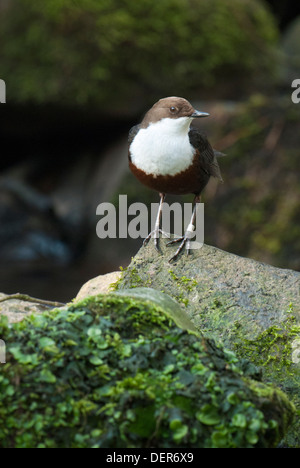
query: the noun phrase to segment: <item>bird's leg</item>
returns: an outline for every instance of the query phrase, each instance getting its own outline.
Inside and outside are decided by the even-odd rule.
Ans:
[[[152,236],[154,239],[154,244],[157,251],[159,252],[159,235],[160,233],[165,235],[169,237],[167,234],[160,229],[160,225],[162,213],[162,209],[163,203],[165,199],[166,194],[162,193],[160,193],[160,202],[158,211],[154,228],[154,230],[150,232],[150,233],[145,239],[142,245],[146,245],[149,241]]]
[[[193,202],[194,204],[192,215],[190,222],[185,232],[184,236],[178,238],[171,241],[167,243],[167,247],[174,244],[180,242],[180,245],[175,253],[173,257],[170,258],[169,262],[176,260],[178,256],[184,247],[186,247],[187,253],[188,255],[190,252],[190,240],[193,236],[194,235],[195,223],[196,215],[198,207],[199,202],[200,203],[201,199],[200,195],[196,195]]]

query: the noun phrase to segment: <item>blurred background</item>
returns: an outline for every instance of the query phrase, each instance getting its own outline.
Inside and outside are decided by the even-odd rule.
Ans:
[[[139,122],[147,109],[161,97],[176,95],[186,97],[196,108],[210,113],[211,117],[200,122],[214,147],[228,155],[220,161],[224,185],[212,180],[205,191],[205,242],[225,250],[284,268],[300,269],[300,186],[299,182],[300,138],[300,106],[291,102],[291,82],[300,76],[300,5],[290,0],[226,0],[49,0],[42,2],[31,0],[0,0],[0,78],[6,82],[6,104],[0,104],[0,291],[6,293],[20,292],[50,300],[69,301],[75,296],[83,283],[95,276],[126,267],[142,244],[141,239],[99,239],[96,235],[96,207],[103,202],[118,203],[118,194],[128,194],[128,201],[158,202],[158,195],[140,185],[127,168],[127,135],[131,126]],[[168,201],[192,201],[192,197],[169,197]]]

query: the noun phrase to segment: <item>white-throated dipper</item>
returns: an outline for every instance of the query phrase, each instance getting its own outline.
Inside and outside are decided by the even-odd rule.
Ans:
[[[180,97],[168,97],[159,100],[145,115],[141,123],[131,128],[129,135],[129,166],[134,175],[146,186],[159,192],[160,196],[160,202],[154,230],[144,239],[144,244],[148,242],[150,238],[154,237],[155,246],[158,251],[158,241],[161,231],[160,226],[162,207],[166,194],[194,194],[194,206],[191,220],[183,237],[170,241],[167,246],[180,241],[179,247],[170,261],[175,260],[185,245],[189,254],[189,242],[193,234],[196,215],[197,205],[200,201],[200,196],[211,176],[216,177],[222,181],[220,170],[216,157],[223,154],[214,150],[203,133],[190,125],[194,118],[207,117],[208,113],[195,110],[191,104],[185,99]]]

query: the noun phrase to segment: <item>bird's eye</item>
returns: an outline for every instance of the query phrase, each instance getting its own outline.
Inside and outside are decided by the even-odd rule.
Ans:
[[[170,108],[170,112],[173,113],[177,112],[176,111],[176,107],[172,106]]]

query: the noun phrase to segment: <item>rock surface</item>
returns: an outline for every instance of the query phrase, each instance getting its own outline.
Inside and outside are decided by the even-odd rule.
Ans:
[[[108,293],[114,283],[119,280],[121,276],[121,272],[115,271],[117,272],[113,272],[93,278],[83,285],[76,297],[76,301],[82,300],[87,297],[102,293]]]
[[[237,256],[207,245],[192,251],[191,256],[182,255],[175,264],[167,262],[174,252],[172,247],[166,248],[166,242],[163,238],[160,242],[162,255],[158,254],[151,243],[147,247],[140,250],[131,263],[118,284],[119,289],[133,287],[148,286],[167,293],[179,302],[198,330],[211,337],[237,353],[239,357],[248,359],[261,368],[263,381],[272,381],[286,392],[300,410],[300,272],[280,269],[249,259]],[[289,446],[300,446],[298,420],[296,430],[290,435],[285,443]]]
[[[211,309],[222,309],[222,317],[220,317],[219,337],[223,340],[228,341],[228,332],[233,326],[235,320],[245,319],[245,330],[247,338],[255,338],[259,333],[275,323],[280,323],[287,319],[291,303],[296,317],[300,322],[300,273],[290,270],[285,270],[225,252],[217,248],[205,245],[201,248],[193,250],[189,257],[182,255],[176,264],[168,263],[169,259],[172,255],[173,249],[164,247],[166,242],[163,238],[160,243],[164,255],[158,255],[152,245],[141,249],[131,263],[124,275],[121,288],[147,285],[161,290],[162,288],[184,306],[198,328],[208,323]]]
[[[30,301],[29,298],[25,300],[26,295],[16,294],[11,296],[0,292],[0,316],[3,315],[7,317],[9,322],[12,323],[19,322],[29,315],[34,314],[41,313],[45,311],[45,310],[49,310],[49,306],[45,304]],[[52,307],[53,309],[54,305],[53,303]],[[23,297],[23,299],[20,298]]]

